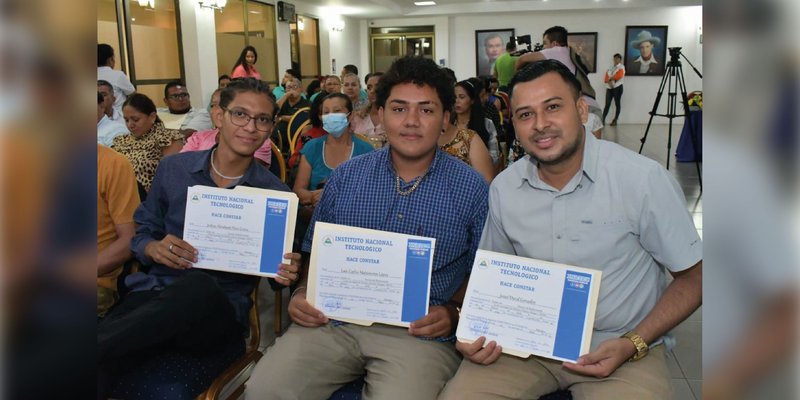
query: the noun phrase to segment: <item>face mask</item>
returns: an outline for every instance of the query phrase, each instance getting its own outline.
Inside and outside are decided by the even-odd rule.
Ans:
[[[343,113],[333,113],[322,116],[323,128],[325,131],[337,138],[341,137],[347,128],[349,123],[347,119],[347,114]]]

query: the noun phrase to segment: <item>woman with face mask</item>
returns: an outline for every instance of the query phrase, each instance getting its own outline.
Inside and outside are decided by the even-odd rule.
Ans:
[[[328,94],[322,101],[321,116],[323,129],[328,133],[322,137],[311,140],[304,145],[301,151],[301,157],[296,178],[294,183],[293,190],[298,196],[301,204],[315,206],[319,201],[322,194],[322,187],[333,169],[352,158],[372,151],[373,147],[368,143],[353,136],[350,129],[350,123],[352,118],[353,104],[349,97],[341,93]]]

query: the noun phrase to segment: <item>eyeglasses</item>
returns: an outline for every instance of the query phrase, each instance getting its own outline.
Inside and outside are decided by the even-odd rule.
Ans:
[[[190,96],[188,92],[182,92],[184,93],[179,93],[171,94],[168,96],[170,99],[175,100],[184,99],[190,97]]]
[[[232,123],[240,127],[244,127],[248,125],[252,119],[255,121],[255,126],[256,130],[264,132],[269,131],[274,122],[273,117],[266,115],[252,116],[239,109],[235,109],[231,110],[221,107],[223,111],[229,112]]]

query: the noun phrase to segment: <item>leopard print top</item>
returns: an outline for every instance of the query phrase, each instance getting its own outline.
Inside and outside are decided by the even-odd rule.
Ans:
[[[478,133],[473,130],[460,127],[453,139],[448,143],[442,146],[441,149],[447,153],[461,160],[471,166],[470,158],[469,158],[471,139]]]
[[[137,181],[143,186],[146,191],[149,191],[155,174],[156,169],[162,157],[162,148],[167,147],[175,140],[184,140],[183,135],[179,130],[169,129],[165,128],[161,121],[157,121],[149,131],[141,137],[137,138],[133,134],[128,134],[115,137],[113,141],[112,148],[126,157],[131,163],[135,172]]]

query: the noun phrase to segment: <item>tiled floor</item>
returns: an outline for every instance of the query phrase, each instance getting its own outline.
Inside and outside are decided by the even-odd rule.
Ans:
[[[702,383],[701,357],[702,307],[675,329],[673,333],[677,341],[677,345],[667,356],[668,365],[673,384],[675,400],[700,400]],[[695,163],[676,163],[674,156],[683,123],[677,119],[673,131],[670,170],[674,175],[684,191],[688,210],[692,213],[698,231],[702,238],[702,198]],[[628,148],[638,152],[646,125],[622,125],[605,128],[604,139],[618,143]],[[262,345],[264,349],[273,342],[275,337],[272,331],[273,313],[273,292],[266,284],[266,280],[261,280],[265,286],[259,292],[260,313],[262,317]],[[667,150],[667,125],[652,125],[642,154],[660,162],[665,165]],[[288,290],[284,290],[284,324],[288,322],[285,307],[288,302]]]

